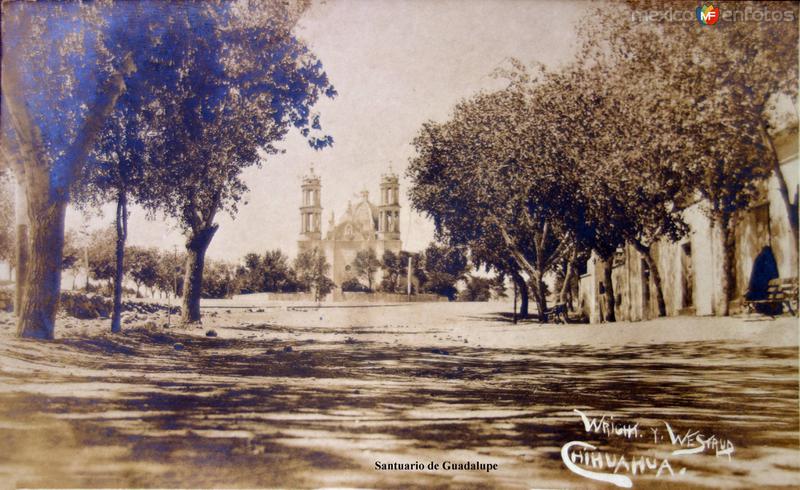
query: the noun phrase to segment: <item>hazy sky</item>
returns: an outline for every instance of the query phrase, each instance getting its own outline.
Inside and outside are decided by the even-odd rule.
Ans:
[[[467,1],[335,0],[313,5],[298,28],[298,34],[321,59],[340,96],[322,101],[315,108],[322,116],[323,129],[335,139],[334,147],[314,152],[295,131],[281,145],[287,153],[269,158],[260,169],[249,169],[244,176],[251,190],[235,219],[219,216],[220,228],[208,251],[209,257],[237,261],[247,252],[279,248],[294,257],[299,230],[300,181],[312,161],[322,180],[323,234],[332,210],[341,217],[349,200],[357,201],[355,194],[366,187],[373,202],[377,202],[380,176],[391,166],[402,176],[413,153],[412,140],[422,123],[428,120],[444,121],[458,100],[502,83],[489,75],[512,56],[526,63],[537,61],[553,66],[568,61],[574,54],[575,24],[587,4],[550,1]],[[136,245],[183,246],[183,239],[172,221],[147,221],[141,211],[133,209],[129,226],[129,243]],[[423,248],[433,238],[433,226],[426,218],[411,212],[405,194],[408,184],[404,177],[401,181],[401,233],[404,249],[415,251]],[[97,227],[112,222],[114,210],[108,206],[102,218],[93,218],[88,226]],[[78,228],[85,218],[70,209],[67,222],[69,228]]]

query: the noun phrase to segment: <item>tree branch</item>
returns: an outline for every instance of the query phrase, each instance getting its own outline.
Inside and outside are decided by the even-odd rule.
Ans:
[[[520,268],[526,270],[531,277],[533,279],[537,281],[541,279],[539,273],[517,248],[504,226],[499,223],[494,217],[490,218],[490,219],[498,228],[506,245]]]
[[[64,172],[57,172],[54,181],[54,191],[64,199],[68,196],[69,187],[75,180],[79,174],[85,161],[106,121],[113,110],[119,97],[123,94],[126,89],[124,78],[137,70],[130,51],[123,58],[121,68],[113,73],[105,83],[94,105],[85,117],[83,126],[78,130],[76,138],[60,161],[65,167]]]

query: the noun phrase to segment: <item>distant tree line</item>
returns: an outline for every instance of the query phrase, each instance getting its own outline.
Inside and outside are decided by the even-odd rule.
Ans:
[[[353,264],[354,276],[341,285],[343,291],[366,292],[408,293],[408,274],[409,258],[412,266],[412,277],[411,292],[435,294],[446,297],[450,300],[479,301],[487,301],[491,298],[505,296],[504,276],[484,277],[470,275],[471,267],[466,248],[457,247],[431,242],[425,250],[418,253],[385,251],[379,260],[373,249],[366,249],[358,252]],[[375,284],[375,277],[380,269],[382,278],[379,284]],[[459,292],[459,282],[464,286]]]
[[[279,249],[268,251],[263,255],[252,253],[245,255],[241,265],[234,266],[218,263],[208,271],[209,281],[204,283],[203,293],[210,296],[214,290],[217,298],[232,294],[267,292],[312,292],[317,300],[321,300],[337,286],[347,292],[371,292],[406,293],[409,258],[412,266],[412,293],[430,293],[445,296],[451,300],[471,298],[468,301],[483,301],[492,296],[503,295],[497,279],[488,279],[473,277],[468,274],[470,268],[465,249],[431,243],[423,252],[417,253],[402,251],[398,254],[385,250],[380,261],[373,249],[365,249],[358,252],[352,266],[353,276],[338,286],[331,281],[331,267],[324,254],[317,248],[301,251],[293,262]],[[460,297],[457,285],[461,280],[469,292]],[[382,277],[381,282],[376,282],[379,270]]]
[[[405,293],[409,257],[412,264],[412,293],[430,293],[445,296],[451,300],[484,301],[504,294],[502,277],[486,278],[469,275],[470,268],[465,250],[432,243],[421,253],[412,253],[403,251],[397,254],[387,250],[378,261],[373,250],[366,249],[358,253],[353,265],[355,276],[341,285],[342,291]],[[202,298],[226,298],[238,294],[312,292],[320,300],[336,286],[330,279],[330,265],[318,248],[300,252],[294,261],[278,248],[261,254],[248,253],[237,263],[211,259],[206,263],[201,292]],[[73,280],[72,288],[83,288],[109,295],[113,295],[116,270],[115,228],[98,229],[82,238],[73,230],[66,232],[63,259],[63,269],[71,273]],[[164,250],[153,247],[125,246],[123,272],[132,288],[123,288],[124,294],[163,298],[168,295],[182,296],[186,257],[184,252]],[[382,270],[383,278],[379,285],[375,282],[378,270]],[[86,278],[83,284],[75,283],[79,274]],[[459,293],[458,282],[463,282],[463,291]],[[372,278],[372,289],[367,280],[367,274]]]

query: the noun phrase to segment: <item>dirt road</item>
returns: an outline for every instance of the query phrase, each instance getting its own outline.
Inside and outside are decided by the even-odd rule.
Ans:
[[[798,355],[796,318],[749,322],[743,319],[685,318],[609,326],[542,326],[532,323],[513,326],[498,317],[496,304],[317,310],[275,308],[258,311],[220,309],[201,329],[129,328],[119,337],[99,333],[105,323],[68,321],[72,328],[59,328],[61,339],[47,343],[12,339],[9,316],[0,317],[0,485],[7,487],[399,487],[490,488],[613,487],[568,470],[561,449],[574,440],[595,446],[567,457],[574,461],[598,453],[595,472],[611,473],[624,455],[627,463],[616,470],[642,489],[657,483],[714,487],[792,486],[800,482],[800,450],[798,446]],[[426,469],[380,469],[417,462]],[[580,413],[597,422],[588,432]],[[637,456],[651,458],[634,471]],[[624,427],[636,427],[637,435],[625,434]],[[213,327],[218,337],[204,336]]]

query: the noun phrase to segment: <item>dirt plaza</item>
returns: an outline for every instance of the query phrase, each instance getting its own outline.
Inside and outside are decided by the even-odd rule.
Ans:
[[[753,486],[767,478],[775,486],[791,486],[798,476],[798,331],[795,317],[679,318],[609,325],[541,325],[532,320],[512,325],[500,303],[454,303],[316,308],[310,305],[264,305],[255,309],[210,302],[202,328],[154,328],[150,319],[127,327],[121,337],[104,334],[106,322],[66,319],[59,338],[48,344],[12,338],[11,316],[3,315],[0,351],[0,432],[6,448],[0,457],[0,478],[4,487],[314,487],[563,488],[610,487],[609,483],[587,478],[570,470],[561,453],[565,445],[578,441],[603,451],[604,465],[625,456],[628,467],[617,470],[636,486],[664,483],[681,486]],[[617,424],[636,424],[643,437],[629,438],[599,428],[613,417]],[[707,446],[701,454],[674,454],[678,443],[670,444],[666,426],[690,447]],[[418,464],[425,469],[381,470],[375,463]],[[646,471],[647,458],[669,461],[670,469]],[[730,455],[713,450],[711,438],[732,444]],[[580,413],[598,425],[588,431]],[[566,457],[580,466],[577,452]],[[37,458],[46,447],[51,458]]]

